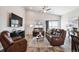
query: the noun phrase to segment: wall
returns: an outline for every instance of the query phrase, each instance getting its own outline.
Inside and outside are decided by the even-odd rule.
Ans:
[[[65,14],[61,17],[61,28],[65,29],[66,31],[67,29],[68,24],[72,22],[73,21],[75,26],[73,26],[79,28],[78,25],[79,24],[75,22],[79,17],[79,8],[78,8],[74,10]]]
[[[31,10],[26,10],[26,33],[27,31],[26,35],[27,34],[29,33],[30,35],[31,33],[32,35],[33,27],[28,26],[30,25],[34,25],[34,22],[37,20],[46,21],[47,20],[60,20],[62,18],[58,15],[45,14],[35,11]],[[45,21],[44,23],[45,26]]]
[[[17,30],[24,30],[25,26],[25,22],[24,24],[25,20],[25,9],[23,7],[17,6],[3,6],[5,7],[0,7],[0,32],[2,32],[4,30],[12,31],[13,28],[9,27],[8,28],[9,15],[11,13],[13,13],[23,18],[23,26],[22,27],[14,28]],[[0,50],[2,48],[0,44]]]

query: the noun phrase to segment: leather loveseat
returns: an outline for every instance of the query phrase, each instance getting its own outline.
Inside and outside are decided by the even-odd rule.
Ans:
[[[50,45],[55,46],[59,46],[64,44],[64,42],[66,35],[66,31],[62,29],[53,29],[49,31],[47,31],[46,36],[48,40],[50,43]]]
[[[11,36],[8,34],[9,33],[8,31],[3,31],[0,36],[0,41],[1,42],[5,52],[23,52],[27,50],[27,40],[22,38],[13,39],[14,38],[8,37]],[[12,40],[11,40],[12,39]]]

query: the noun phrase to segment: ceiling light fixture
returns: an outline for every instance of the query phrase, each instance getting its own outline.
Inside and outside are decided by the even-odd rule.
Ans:
[[[43,13],[46,13],[52,9],[47,6],[45,6],[42,8],[43,10],[42,9]]]
[[[44,10],[42,11],[45,13],[48,11]]]

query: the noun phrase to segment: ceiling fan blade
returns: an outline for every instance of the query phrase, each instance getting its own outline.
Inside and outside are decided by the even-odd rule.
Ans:
[[[42,9],[44,10],[46,8],[45,5]]]
[[[46,10],[48,11],[52,9],[50,9],[50,8]]]

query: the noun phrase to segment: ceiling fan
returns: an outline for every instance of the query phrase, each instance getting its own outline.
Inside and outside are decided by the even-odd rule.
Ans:
[[[51,10],[52,9],[47,6],[45,6],[42,8],[42,12],[46,13],[47,12]]]

